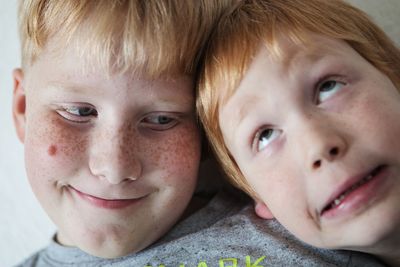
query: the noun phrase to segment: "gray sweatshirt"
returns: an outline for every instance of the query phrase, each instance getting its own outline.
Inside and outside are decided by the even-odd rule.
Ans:
[[[29,258],[19,266],[55,266],[60,267],[85,266],[89,267],[108,266],[154,267],[251,267],[284,266],[356,266],[364,267],[385,266],[375,258],[366,254],[349,251],[338,251],[317,249],[307,245],[298,240],[287,231],[275,220],[263,220],[255,216],[251,201],[241,198],[235,194],[221,191],[203,208],[179,223],[166,235],[159,241],[142,251],[128,256],[110,260],[91,256],[76,248],[64,247],[54,242]]]

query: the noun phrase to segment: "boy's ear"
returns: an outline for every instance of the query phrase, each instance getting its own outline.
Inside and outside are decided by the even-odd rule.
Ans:
[[[26,117],[25,119],[26,103],[26,98],[25,91],[23,86],[23,82],[24,76],[22,69],[17,68],[12,73],[14,82],[12,110],[14,123],[16,129],[17,135],[21,142],[24,143],[25,133],[25,125]]]
[[[270,210],[265,203],[259,200],[255,200],[255,213],[260,217],[264,219],[273,219],[274,217]]]

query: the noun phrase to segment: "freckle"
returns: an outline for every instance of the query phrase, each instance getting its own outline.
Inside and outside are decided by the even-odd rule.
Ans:
[[[54,156],[55,155],[57,151],[57,147],[55,145],[51,145],[48,149],[48,153],[50,156]]]

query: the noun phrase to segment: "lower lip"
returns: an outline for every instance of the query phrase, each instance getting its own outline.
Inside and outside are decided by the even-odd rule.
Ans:
[[[92,196],[79,191],[74,188],[70,187],[80,198],[84,200],[97,207],[107,209],[122,209],[135,204],[139,202],[142,198],[135,199],[113,200],[108,200]]]
[[[327,211],[322,214],[321,218],[327,219],[342,218],[342,217],[362,210],[378,200],[383,195],[386,188],[386,182],[389,175],[389,171],[387,167],[383,167],[380,172],[376,175],[369,181],[356,189],[347,195],[342,201],[339,205]]]

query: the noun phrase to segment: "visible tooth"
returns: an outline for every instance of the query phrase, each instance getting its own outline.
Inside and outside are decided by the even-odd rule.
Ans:
[[[351,192],[355,189],[362,185],[367,181],[368,181],[374,177],[374,175],[375,174],[371,173],[362,180],[350,187],[348,190],[333,201],[333,206],[338,206],[341,202],[346,196],[347,194]]]
[[[331,207],[334,207],[339,205],[346,196],[347,195],[354,190],[365,183],[373,178],[376,172],[375,170],[374,172],[365,177],[365,178],[352,186],[345,192],[339,196],[339,197],[335,199],[331,205]]]
[[[335,206],[339,205],[344,198],[345,198],[345,194],[343,194],[341,195],[333,201],[333,205]]]

